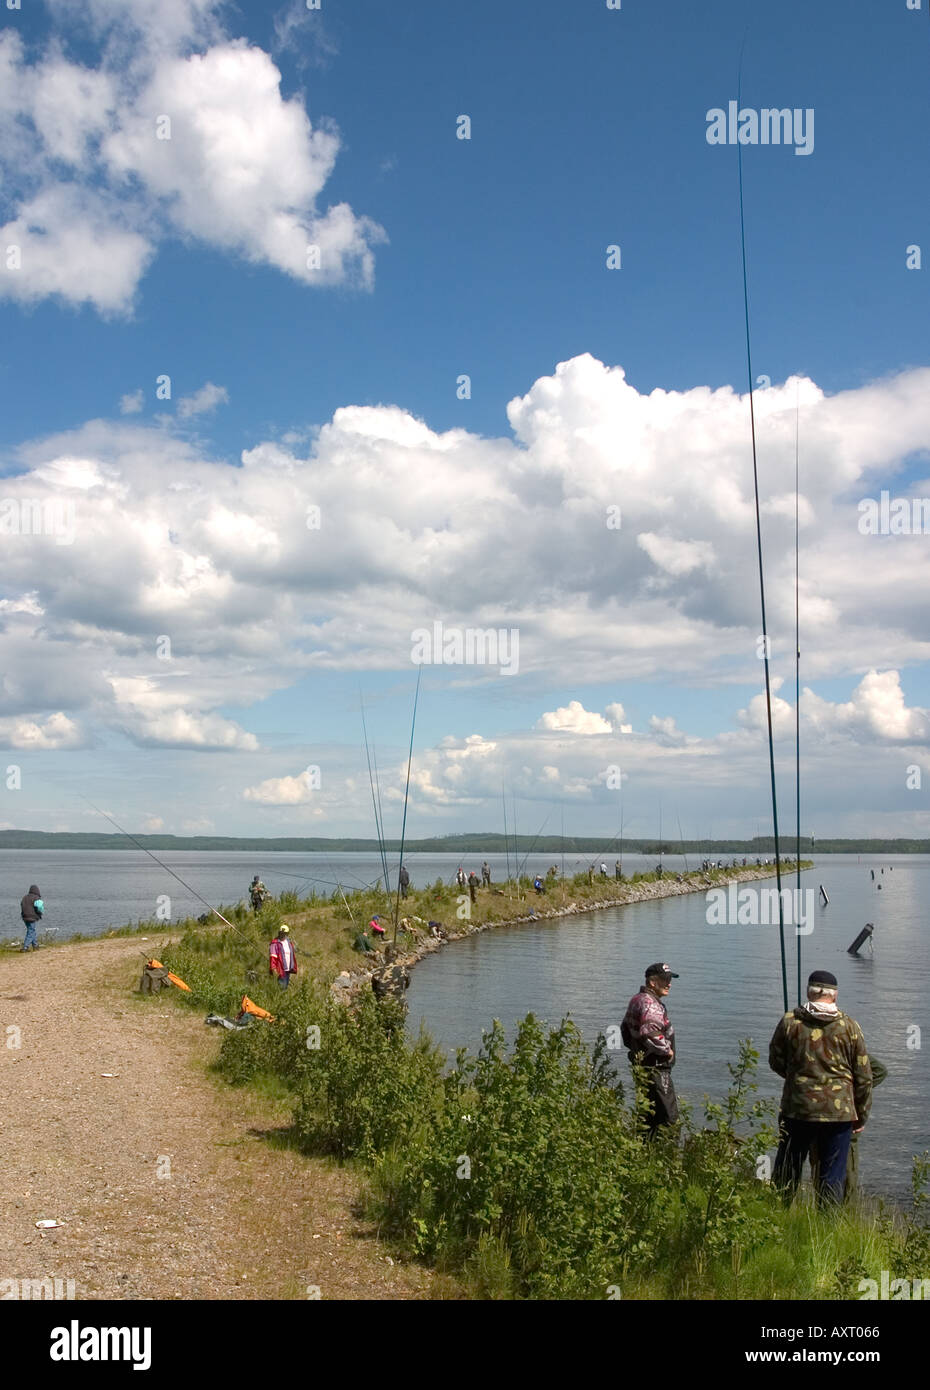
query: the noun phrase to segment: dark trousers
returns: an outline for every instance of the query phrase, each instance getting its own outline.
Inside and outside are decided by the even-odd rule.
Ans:
[[[643,1079],[644,1093],[646,1099],[651,1107],[651,1113],[648,1118],[648,1128],[650,1135],[654,1135],[659,1127],[675,1123],[679,1117],[678,1103],[670,1068],[666,1066],[653,1066],[648,1069]]]
[[[784,1190],[787,1201],[793,1197],[799,1185],[804,1162],[812,1148],[816,1150],[817,1162],[816,1192],[819,1205],[832,1204],[839,1205],[843,1199],[847,1165],[853,1126],[852,1122],[823,1122],[794,1119],[782,1116],[780,1120],[781,1137],[773,1171],[773,1183]]]

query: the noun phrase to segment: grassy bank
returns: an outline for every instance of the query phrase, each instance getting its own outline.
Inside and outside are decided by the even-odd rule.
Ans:
[[[461,1051],[452,1070],[427,1036],[408,1039],[398,1007],[363,990],[354,1009],[333,1001],[328,985],[339,970],[360,968],[351,944],[356,929],[388,904],[374,892],[330,900],[283,898],[254,915],[243,907],[226,912],[236,929],[192,927],[160,954],[192,987],[192,995],[172,997],[201,1011],[237,1012],[244,992],[277,1015],[277,1022],[221,1035],[217,1071],[232,1084],[271,1088],[289,1098],[293,1119],[288,1139],[305,1152],[361,1166],[367,1177],[369,1212],[400,1257],[418,1258],[461,1279],[475,1298],[856,1299],[864,1278],[922,1278],[930,1268],[930,1239],[919,1202],[911,1214],[871,1204],[831,1215],[818,1212],[804,1195],[788,1210],[756,1167],[775,1144],[774,1114],[755,1094],[756,1053],[749,1041],[740,1045],[727,1101],[684,1116],[679,1133],[647,1141],[624,1054],[586,1045],[570,1021],[548,1031],[528,1015],[510,1047],[495,1024],[477,1055]],[[525,920],[530,910],[553,912],[689,888],[647,876],[628,883],[580,879],[552,887],[542,900],[527,885],[482,893],[461,930],[480,930],[490,921]],[[301,966],[298,982],[282,994],[267,975],[267,942],[282,919],[292,926]],[[411,895],[403,909],[411,916],[457,923],[459,890],[438,884]],[[696,875],[693,889],[732,875]],[[916,1166],[918,1192],[928,1171]]]

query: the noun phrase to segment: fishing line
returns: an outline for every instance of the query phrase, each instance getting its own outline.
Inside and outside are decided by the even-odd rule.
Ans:
[[[753,380],[744,210],[742,144],[737,137],[740,229],[745,330],[748,376],[757,544],[761,606],[762,638],[767,718],[776,875],[779,909],[779,933],[784,1009],[788,1010],[787,972],[784,933],[784,911],[781,886],[781,872],[777,804],[768,635],[766,615],[760,504],[754,407]],[[742,63],[746,40],[744,39],[739,62],[737,108],[741,111]]]
[[[418,699],[422,669],[422,665],[419,665],[416,686],[410,740],[402,825],[399,866],[403,866],[406,824],[415,727]],[[400,879],[398,869],[398,880],[394,919],[394,943],[396,941],[401,891]]]
[[[235,931],[251,946],[255,944],[235,924],[231,922],[214,906],[172,869],[161,861],[156,855],[116,822],[114,818],[99,808],[82,794],[76,793],[99,814],[109,821],[119,832],[127,837],[134,845],[152,858],[159,866],[173,877],[193,895],[219,917],[224,923]]]
[[[387,859],[387,845],[384,824],[383,808],[380,787],[380,775],[378,767],[376,745],[372,746],[372,760],[374,768],[375,785],[378,807],[378,813],[380,821],[383,859],[384,863],[384,886],[386,893],[390,896],[389,873]]]
[[[676,817],[678,825],[682,854],[685,862],[685,871],[687,875],[690,871],[688,865],[687,855],[684,848],[684,842],[679,814],[676,809]]]
[[[519,888],[519,859],[517,829],[516,812],[516,799],[515,794],[512,794],[512,823],[514,843],[514,867],[518,890]]]
[[[522,876],[531,853],[535,845],[552,814],[550,810],[533,840],[522,862],[520,870],[520,876]]]
[[[507,827],[507,819],[506,796],[504,784],[502,780],[502,795],[504,826],[504,830],[505,846],[507,862],[507,881],[509,885],[511,875],[510,868],[510,845]]]
[[[800,659],[799,618],[799,396],[800,380],[796,385],[796,475],[795,594],[796,728],[796,891],[797,914],[801,900],[800,839],[801,814],[800,809],[800,688],[799,681]],[[802,970],[801,962],[802,950],[802,937],[800,932],[796,932],[797,946],[797,994],[799,1007],[802,1000],[801,990]]]
[[[375,793],[375,787],[370,754],[362,693],[360,687],[359,694],[363,731],[368,768],[373,807],[385,888],[388,887],[387,867],[385,855],[383,833],[378,811],[378,803]]]

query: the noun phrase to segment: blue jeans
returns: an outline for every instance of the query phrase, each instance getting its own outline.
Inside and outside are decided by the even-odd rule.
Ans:
[[[804,1160],[814,1145],[819,1158],[818,1205],[830,1203],[838,1205],[843,1201],[845,1179],[853,1126],[851,1122],[811,1121],[781,1117],[781,1135],[773,1172],[773,1183],[784,1189],[788,1201],[799,1185]]]
[[[37,949],[37,943],[36,932],[37,922],[25,922],[26,934],[22,950]]]
[[[287,989],[289,984],[290,972],[286,972],[278,977],[278,984],[281,989]]]

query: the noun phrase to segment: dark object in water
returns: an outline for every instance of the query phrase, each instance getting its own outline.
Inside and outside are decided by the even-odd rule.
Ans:
[[[873,924],[867,923],[848,948],[848,953],[852,955],[857,955],[860,949],[866,941],[871,939],[873,932]]]
[[[827,894],[822,884],[821,883],[819,890],[823,900],[824,904],[829,904],[829,899]]]

